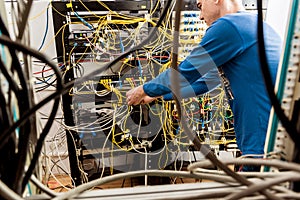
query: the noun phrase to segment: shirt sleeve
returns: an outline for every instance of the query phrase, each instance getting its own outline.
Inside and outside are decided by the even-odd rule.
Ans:
[[[205,93],[214,89],[221,84],[220,81],[218,73],[218,72],[215,67],[214,69],[211,70],[199,79],[193,83],[192,83],[191,87],[187,86],[188,87],[181,88],[181,97],[183,98],[187,98],[197,96]],[[173,100],[172,92],[167,94],[163,96],[164,101],[165,100]]]
[[[233,58],[242,51],[243,47],[243,43],[242,39],[240,35],[233,25],[227,20],[223,20],[219,19],[214,23],[207,29],[206,33],[201,42],[191,53],[186,59],[179,64],[178,69],[178,77],[178,81],[180,88],[192,87],[193,83],[200,79],[200,78],[211,70],[220,66],[226,62]],[[154,79],[144,84],[143,88],[146,94],[151,97],[162,96],[167,94],[172,93],[171,79],[172,71],[173,69],[169,68],[159,75]],[[194,87],[198,84],[199,87],[203,86],[203,82],[200,80]],[[201,88],[198,90],[201,91]]]

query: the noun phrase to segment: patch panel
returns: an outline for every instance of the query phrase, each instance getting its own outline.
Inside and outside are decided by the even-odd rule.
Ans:
[[[255,0],[243,0],[243,4],[246,9],[249,10],[257,10],[257,1]],[[262,0],[262,6],[265,11],[267,8],[268,0]]]
[[[200,11],[196,10],[190,10],[186,11],[181,11],[181,15],[179,31],[179,40],[180,45],[178,50],[179,54],[178,56],[179,62],[183,60],[188,56],[195,46],[197,46],[205,33],[207,26],[203,20],[200,20]],[[173,12],[173,21],[174,23],[175,12]]]
[[[296,125],[299,132],[299,114],[300,110],[299,103],[299,88],[300,78],[299,57],[300,53],[299,49],[300,43],[299,35],[300,29],[300,6],[296,7],[290,7],[297,12],[290,12],[295,14],[290,16],[290,23],[289,27],[293,27],[294,28],[288,31],[291,33],[286,36],[286,44],[289,48],[286,47],[284,54],[289,56],[281,62],[283,62],[279,72],[280,78],[277,82],[276,88],[278,97],[281,102],[282,109],[291,122]],[[267,141],[265,148],[268,153],[276,153],[276,158],[289,161],[294,161],[295,157],[295,150],[296,146],[283,125],[277,118],[272,109],[270,120],[270,124],[266,141]],[[269,170],[274,171],[273,167]],[[300,162],[297,159],[296,162]]]
[[[200,11],[182,11],[181,14],[180,33],[181,36],[189,36],[193,35],[196,36],[198,35],[203,36],[204,32],[202,31],[205,31],[207,27],[204,21],[202,20],[200,20]]]

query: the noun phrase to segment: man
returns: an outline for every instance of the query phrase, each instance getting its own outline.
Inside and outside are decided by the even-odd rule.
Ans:
[[[188,87],[196,89],[194,94],[197,95],[206,92],[218,84],[218,81],[210,81],[217,78],[217,68],[223,70],[225,75],[230,83],[234,99],[230,100],[230,105],[234,115],[234,127],[238,146],[244,155],[264,153],[264,145],[271,105],[265,86],[262,73],[261,72],[258,52],[257,29],[257,14],[245,12],[241,0],[198,0],[197,5],[201,12],[201,19],[204,19],[209,27],[205,35],[200,43],[178,67],[180,74],[180,87],[184,88]],[[150,103],[156,97],[165,95],[166,99],[170,98],[171,88],[170,78],[171,70],[170,68],[157,77],[142,86],[132,89],[126,93],[128,105],[135,105],[141,103]],[[275,32],[269,25],[264,24],[264,32],[266,51],[268,63],[274,85],[280,55],[281,45],[280,37]],[[206,84],[206,76],[209,76],[209,84]]]

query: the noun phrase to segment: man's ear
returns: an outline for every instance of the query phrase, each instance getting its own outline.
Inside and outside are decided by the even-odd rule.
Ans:
[[[214,2],[216,5],[221,3],[223,0],[214,0]]]

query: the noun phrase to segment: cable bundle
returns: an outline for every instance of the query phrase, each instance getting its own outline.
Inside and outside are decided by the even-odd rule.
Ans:
[[[52,97],[36,105],[33,101],[33,94],[30,71],[31,69],[28,56],[34,57],[49,65],[54,71],[57,78],[57,91],[61,92],[62,87],[61,76],[59,71],[55,65],[42,54],[30,48],[21,42],[16,42],[12,40],[2,18],[0,20],[0,29],[2,34],[0,38],[0,43],[3,43],[2,49],[7,49],[9,53],[3,56],[0,64],[1,72],[3,76],[2,83],[8,83],[7,91],[0,91],[1,105],[1,135],[0,150],[3,155],[1,163],[1,179],[13,190],[18,194],[22,194],[29,179],[34,171],[45,137],[49,131],[59,105],[59,99],[54,100],[52,111],[46,124],[37,141],[35,142],[37,135],[35,128],[35,111],[47,103],[54,98]],[[23,5],[22,18],[17,18],[18,31],[17,40],[21,40],[25,31],[28,15],[31,7],[32,1],[25,3],[19,4],[18,10]],[[31,159],[29,168],[26,172],[24,171],[27,158]],[[22,52],[24,61],[22,66],[17,52]],[[34,149],[33,154],[29,156],[30,148],[29,144],[32,144],[31,148]],[[5,58],[11,58],[11,63],[7,62]],[[11,167],[5,167],[6,164]]]

